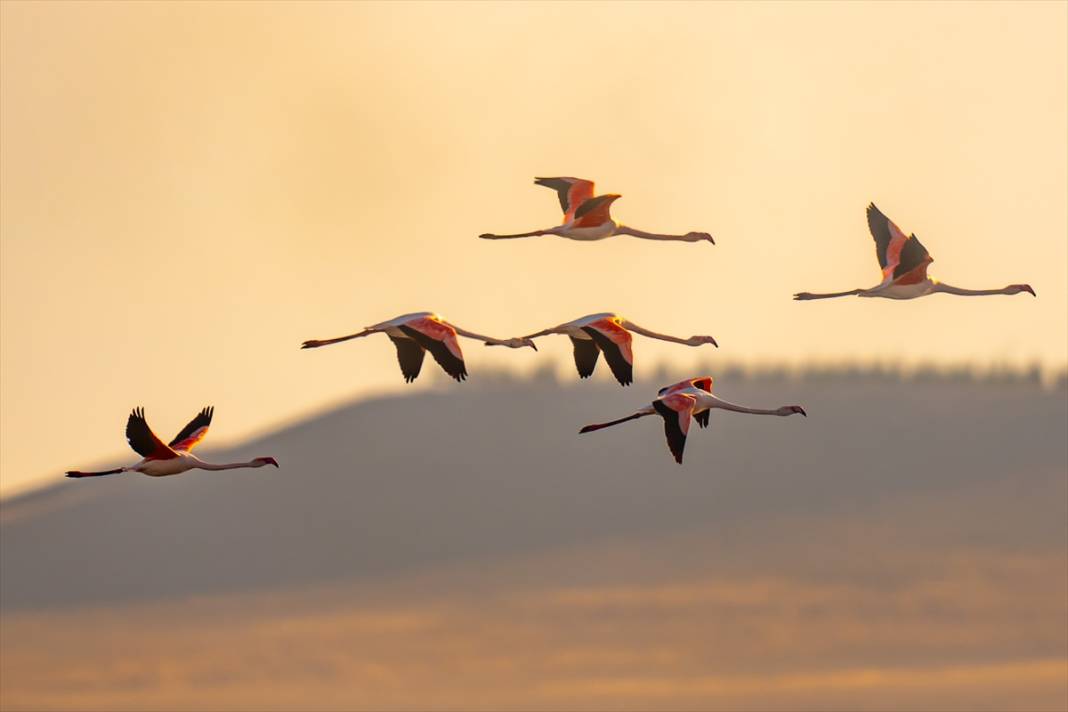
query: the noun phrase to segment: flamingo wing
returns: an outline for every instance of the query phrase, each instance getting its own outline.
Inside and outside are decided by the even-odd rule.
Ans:
[[[900,262],[902,250],[908,238],[899,227],[883,214],[872,202],[867,209],[867,218],[870,232],[876,244],[876,255],[885,278],[891,275]]]
[[[703,390],[709,393],[712,393],[713,383],[713,378],[710,376],[701,377],[695,378],[690,381],[693,387]]]
[[[615,318],[604,318],[593,322],[581,328],[589,335],[603,353],[613,374],[620,383],[625,386],[633,383],[633,364],[632,339],[631,333],[621,326]]]
[[[398,361],[405,381],[409,383],[413,382],[420,373],[426,350],[418,343],[414,339],[389,336],[396,348]]]
[[[458,381],[466,380],[467,372],[455,329],[436,318],[428,317],[419,317],[399,326],[402,332],[431,354],[435,360],[449,376]]]
[[[688,379],[662,388],[658,392],[659,396],[693,387],[712,393],[713,378],[709,376]]]
[[[610,208],[613,201],[617,196],[603,195],[587,199],[574,212],[575,227],[595,227],[603,224],[611,219]]]
[[[573,337],[568,337],[572,340],[574,357],[575,362],[580,378],[587,378],[593,374],[599,357],[600,351],[597,345],[596,341],[588,339],[580,339]]]
[[[668,445],[677,463],[682,464],[684,448],[691,418],[696,403],[696,399],[686,394],[672,394],[653,401],[652,405],[659,415],[664,419],[665,433]]]
[[[174,450],[189,451],[199,443],[207,434],[213,415],[213,407],[209,406],[201,410],[175,437],[167,446]]]
[[[698,424],[701,429],[705,428],[709,426],[711,409],[696,413],[694,413],[693,418]]]
[[[924,281],[927,277],[926,271],[928,266],[933,260],[926,249],[913,233],[907,239],[901,249],[899,262],[894,269],[892,276],[894,283],[902,285],[914,284]]]
[[[177,458],[178,454],[160,440],[149,427],[145,418],[143,408],[135,408],[129,416],[126,428],[126,435],[128,442],[132,449],[144,458],[160,460]]]
[[[544,178],[535,178],[535,184],[551,188],[557,192],[561,207],[564,213],[564,223],[570,222],[574,217],[575,211],[585,202],[594,196],[594,183],[588,180],[571,177],[546,177]]]

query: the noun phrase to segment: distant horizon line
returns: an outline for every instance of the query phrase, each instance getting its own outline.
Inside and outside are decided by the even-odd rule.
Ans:
[[[751,379],[798,379],[838,377],[891,379],[904,381],[933,380],[957,381],[964,380],[981,383],[1035,383],[1054,390],[1068,387],[1068,363],[1052,366],[1036,360],[1026,363],[984,363],[961,361],[910,361],[903,359],[868,360],[862,359],[811,359],[803,362],[783,361],[745,361],[733,358],[715,364],[705,359],[697,362],[691,370],[693,374],[727,375]],[[487,379],[517,382],[547,380],[565,382],[567,378],[560,375],[573,372],[572,367],[547,361],[527,371],[497,364],[482,365],[478,379],[472,380],[471,387]],[[661,361],[645,372],[655,379],[683,378],[679,364],[671,361]],[[447,379],[438,379],[435,372],[430,379],[432,383],[448,383]]]

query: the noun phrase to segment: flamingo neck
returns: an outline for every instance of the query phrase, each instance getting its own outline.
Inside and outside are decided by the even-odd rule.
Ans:
[[[932,287],[931,292],[942,292],[962,296],[986,296],[991,295],[1014,294],[1011,287],[1007,287],[996,289],[985,289],[975,290],[956,287],[939,282],[935,282]]]
[[[751,408],[728,402],[716,396],[711,396],[709,408],[718,408],[735,412],[751,414],[772,415],[780,415],[779,409],[765,409]]]
[[[217,464],[209,463],[202,461],[198,461],[197,468],[205,470],[216,471],[243,468],[254,468],[262,466],[263,463],[254,460],[247,462]]]

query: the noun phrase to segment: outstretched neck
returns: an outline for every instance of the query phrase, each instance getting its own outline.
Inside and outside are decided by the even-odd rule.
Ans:
[[[665,334],[658,333],[639,326],[628,320],[623,320],[621,325],[625,328],[640,335],[656,339],[685,345],[694,346],[709,343],[716,344],[715,340],[711,337],[694,336],[687,338],[683,338]]]
[[[942,292],[962,296],[1012,295],[1021,291],[1011,286],[997,289],[985,289],[975,290],[957,287],[939,282],[935,282],[931,290],[933,292]]]
[[[665,234],[648,232],[624,225],[618,224],[616,228],[616,234],[628,235],[643,239],[679,241],[693,242],[706,241],[712,242],[711,237],[705,233],[692,232],[680,235],[676,234]]]
[[[264,463],[254,460],[247,462],[217,464],[209,463],[199,460],[197,466],[199,469],[215,471],[244,468],[258,468]]]
[[[751,414],[770,415],[781,415],[781,409],[767,409],[751,408],[728,402],[716,396],[711,397],[712,402],[710,407],[714,408],[718,408],[735,412]]]
[[[455,330],[457,334],[464,337],[482,341],[488,345],[499,345],[512,347],[514,348],[519,345],[515,339],[500,339],[475,333],[461,328],[453,324],[448,324]]]

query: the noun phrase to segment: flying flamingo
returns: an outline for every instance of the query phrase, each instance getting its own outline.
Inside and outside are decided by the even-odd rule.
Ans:
[[[612,220],[609,210],[613,202],[622,196],[618,194],[593,195],[594,185],[592,181],[570,177],[552,177],[548,178],[535,178],[535,183],[557,191],[564,215],[562,225],[520,234],[497,235],[486,233],[479,236],[484,239],[509,239],[547,235],[553,235],[580,241],[592,241],[604,239],[616,235],[628,235],[645,239],[693,242],[706,241],[715,244],[710,234],[702,232],[689,232],[683,235],[673,235],[652,233],[627,227]]]
[[[800,405],[788,405],[769,410],[744,407],[722,400],[712,394],[712,377],[707,376],[685,380],[659,390],[657,399],[647,406],[628,416],[604,423],[587,425],[579,433],[587,433],[653,414],[659,414],[664,420],[665,432],[669,448],[678,464],[682,464],[683,454],[691,417],[703,428],[709,426],[710,410],[716,408],[743,413],[767,415],[787,416],[797,413],[808,416]]]
[[[127,472],[137,472],[154,477],[170,476],[193,469],[212,470],[223,470],[241,468],[256,468],[268,465],[279,466],[273,457],[259,457],[247,462],[224,464],[206,463],[195,456],[190,452],[206,435],[213,416],[213,407],[205,407],[184,427],[172,441],[166,445],[157,437],[146,422],[143,409],[135,408],[128,418],[126,429],[126,437],[129,444],[143,459],[132,466],[97,472],[67,471],[66,476],[72,478],[103,476]]]
[[[451,324],[432,312],[420,312],[405,315],[367,327],[358,333],[326,340],[311,340],[303,342],[301,349],[316,348],[381,332],[386,334],[395,345],[402,374],[406,382],[413,382],[420,373],[426,350],[430,353],[447,374],[458,381],[466,380],[467,372],[457,335],[482,341],[487,345],[501,345],[513,348],[529,347],[538,350],[530,338],[498,339],[474,333]]]
[[[876,243],[876,253],[884,277],[880,284],[869,289],[860,288],[838,293],[816,293],[802,292],[794,295],[794,300],[813,300],[855,295],[863,297],[880,297],[894,299],[911,299],[939,292],[965,296],[977,296],[1002,294],[1011,295],[1027,292],[1035,296],[1033,288],[1027,284],[1014,284],[998,289],[976,290],[954,287],[929,278],[926,271],[933,259],[914,234],[907,236],[872,203],[867,207],[867,218],[870,231]]]
[[[692,336],[686,339],[658,333],[643,328],[613,313],[600,313],[583,317],[524,337],[530,339],[552,334],[563,334],[569,337],[573,345],[574,359],[580,378],[587,378],[594,372],[600,352],[603,352],[613,374],[621,385],[627,386],[633,382],[632,332],[652,338],[692,346],[711,344],[718,347],[716,340],[710,336]]]

